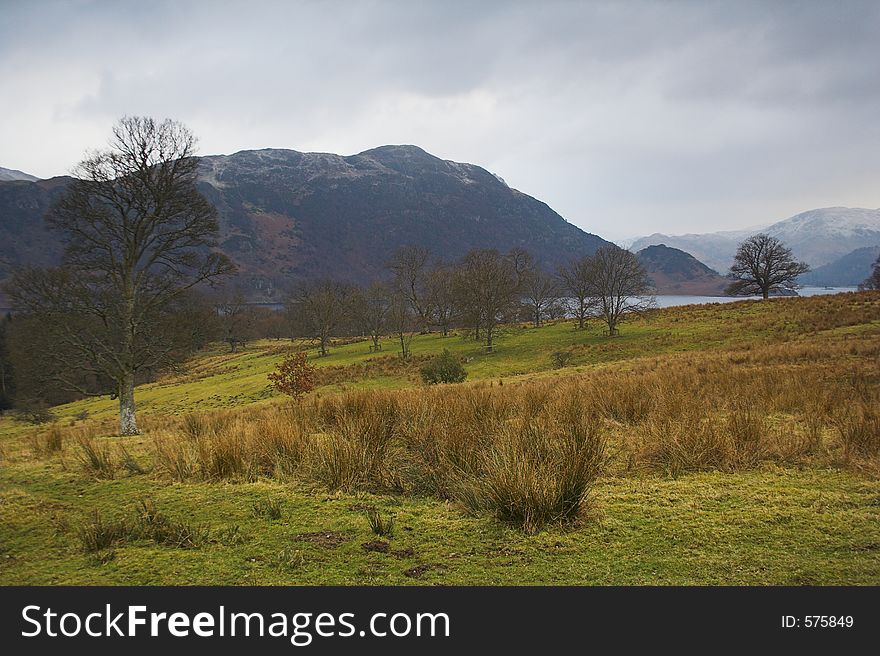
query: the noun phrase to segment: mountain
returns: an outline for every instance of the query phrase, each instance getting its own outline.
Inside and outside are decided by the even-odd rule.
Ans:
[[[744,239],[759,232],[764,232],[779,239],[792,249],[795,256],[815,268],[831,262],[861,247],[880,245],[880,209],[833,207],[808,211],[759,229],[672,236],[656,234],[636,240],[631,248],[635,250],[662,243],[686,251],[720,272],[727,272],[738,244]]]
[[[236,261],[243,278],[256,296],[277,299],[277,289],[308,279],[327,277],[363,282],[383,272],[384,263],[402,244],[426,245],[437,258],[456,259],[475,246],[505,251],[517,246],[528,249],[542,266],[551,269],[575,257],[590,254],[608,242],[565,221],[546,204],[506,185],[501,179],[479,166],[439,159],[414,146],[384,146],[350,156],[271,149],[202,157],[198,187],[219,210],[221,249]],[[61,245],[43,228],[42,215],[69,179],[55,178],[42,182],[0,182],[0,277],[12,266],[28,263],[40,264],[57,260]]]
[[[799,282],[804,285],[821,286],[857,286],[866,280],[871,273],[873,264],[880,255],[880,245],[859,248],[830,263],[823,265],[800,277]]]
[[[0,181],[13,181],[20,180],[33,182],[40,179],[36,177],[18,170],[0,167]]]
[[[657,294],[722,296],[729,281],[685,251],[661,244],[649,246],[637,252],[637,256],[652,280]]]

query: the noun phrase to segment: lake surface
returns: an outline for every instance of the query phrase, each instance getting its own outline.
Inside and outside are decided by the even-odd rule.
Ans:
[[[727,303],[743,300],[760,300],[761,296],[740,296],[736,297],[722,296],[700,296],[678,295],[656,295],[656,306],[662,308],[694,304]],[[802,287],[797,290],[800,296],[810,296],[852,292],[858,291],[856,287],[837,287],[833,288],[817,287]]]

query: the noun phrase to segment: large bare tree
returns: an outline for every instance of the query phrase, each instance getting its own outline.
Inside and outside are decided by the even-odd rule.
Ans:
[[[606,324],[608,336],[615,336],[619,333],[618,324],[625,315],[641,313],[654,305],[650,280],[645,270],[633,252],[611,245],[599,249],[589,260],[588,278],[590,282],[589,297],[595,299],[598,314]]]
[[[217,211],[196,189],[198,160],[194,156],[197,140],[184,125],[167,119],[160,122],[144,117],[125,117],[115,125],[109,148],[91,153],[74,170],[75,178],[47,215],[47,224],[61,235],[66,245],[61,270],[25,270],[14,277],[9,291],[16,312],[43,316],[67,347],[58,351],[75,354],[59,370],[62,379],[67,371],[85,370],[115,380],[120,412],[120,430],[123,435],[137,434],[134,389],[138,373],[165,363],[172,349],[158,329],[162,313],[189,289],[233,271],[233,264],[223,255],[212,250],[218,230]]]
[[[747,239],[739,245],[728,276],[732,281],[725,291],[731,295],[761,295],[766,300],[773,291],[794,290],[798,276],[811,270],[805,262],[796,262],[791,251],[780,240],[764,233],[760,233]]]

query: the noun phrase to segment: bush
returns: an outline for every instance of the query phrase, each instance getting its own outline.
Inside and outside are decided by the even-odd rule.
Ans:
[[[459,383],[464,381],[467,377],[467,373],[461,363],[448,350],[444,349],[443,353],[432,359],[429,363],[422,367],[421,372],[422,381],[427,384],[450,383]]]
[[[275,389],[294,398],[299,399],[312,390],[315,385],[315,367],[307,362],[307,352],[298,352],[284,359],[276,370],[267,376]]]

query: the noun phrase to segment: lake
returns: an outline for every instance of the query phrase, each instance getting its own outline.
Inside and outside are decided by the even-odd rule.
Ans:
[[[727,303],[743,300],[760,300],[761,296],[740,296],[736,297],[722,296],[700,296],[678,295],[656,295],[656,306],[662,308],[694,304]],[[852,292],[858,291],[856,287],[837,287],[833,288],[817,287],[803,287],[798,289],[799,296],[810,296]]]

